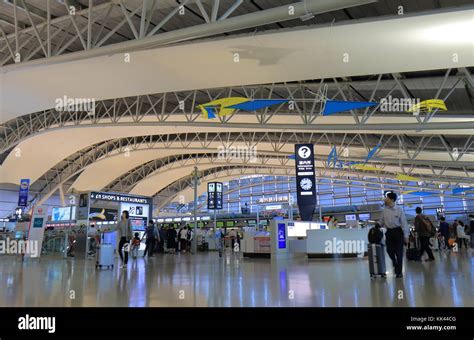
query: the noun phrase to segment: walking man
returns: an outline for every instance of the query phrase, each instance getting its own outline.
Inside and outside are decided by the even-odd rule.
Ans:
[[[397,195],[393,192],[387,193],[384,201],[385,207],[382,213],[380,224],[381,226],[386,228],[386,244],[387,252],[393,264],[395,272],[397,278],[402,278],[403,264],[404,245],[408,244],[409,227],[403,209],[396,205]]]

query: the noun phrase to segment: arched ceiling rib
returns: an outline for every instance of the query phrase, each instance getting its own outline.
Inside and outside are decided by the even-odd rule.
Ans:
[[[20,178],[30,178],[33,182],[49,169],[70,155],[92,144],[116,138],[131,136],[140,136],[144,134],[164,133],[169,132],[169,127],[159,127],[147,126],[143,123],[130,127],[112,125],[105,127],[73,127],[66,129],[47,132],[31,138],[21,143],[9,153],[0,168],[0,177],[2,182],[17,184]],[[221,131],[248,132],[253,130],[249,128],[232,127],[232,125],[224,125],[214,124],[214,126],[206,127],[190,126],[173,126],[173,132],[217,132]],[[257,125],[253,131],[289,131],[306,132],[302,129],[293,129],[287,125],[282,124],[277,130],[265,125]],[[468,136],[472,134],[472,130],[441,130],[442,127],[446,128],[449,123],[441,123],[436,136],[447,135],[451,132],[457,135],[464,133]],[[387,119],[380,119],[388,129],[392,127],[392,131],[382,131],[386,133],[396,133],[393,129],[402,124],[387,124]],[[417,135],[429,134],[425,131],[420,133],[401,130],[398,133]],[[368,133],[363,127],[356,132],[361,134]],[[343,121],[345,117],[333,117],[334,121]],[[312,129],[313,134],[319,132],[321,128],[316,127]],[[465,122],[459,125],[467,126]],[[35,163],[35,168],[29,165]],[[284,116],[278,118],[283,121]],[[435,131],[429,132],[436,135]],[[19,149],[21,157],[18,156]],[[474,117],[472,123],[474,127]],[[414,123],[414,127],[419,125]],[[340,132],[335,130],[331,132]]]

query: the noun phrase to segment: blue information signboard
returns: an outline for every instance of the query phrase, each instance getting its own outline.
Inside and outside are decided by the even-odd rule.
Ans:
[[[30,181],[29,179],[21,179],[20,182],[19,194],[18,203],[18,207],[27,207],[28,203],[28,197]]]

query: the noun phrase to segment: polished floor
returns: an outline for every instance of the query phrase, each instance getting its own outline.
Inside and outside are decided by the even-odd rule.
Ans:
[[[474,306],[474,282],[472,250],[455,253],[447,252],[436,253],[436,262],[406,263],[404,279],[396,279],[391,272],[387,279],[370,280],[367,259],[311,260],[296,258],[274,263],[267,259],[244,259],[239,255],[229,253],[221,260],[215,252],[196,254],[158,255],[150,260],[141,258],[129,262],[127,270],[116,267],[112,270],[96,270],[92,260],[84,261],[71,259],[43,258],[21,262],[19,258],[10,256],[0,256],[0,306],[124,306],[139,307],[158,306],[187,307],[222,306],[226,307],[277,306],[321,306],[334,307],[391,306],[395,307],[414,306]]]

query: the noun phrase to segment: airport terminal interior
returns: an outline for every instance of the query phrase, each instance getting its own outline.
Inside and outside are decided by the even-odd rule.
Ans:
[[[473,241],[474,213],[474,0],[3,0],[0,9],[0,307],[474,307]]]

